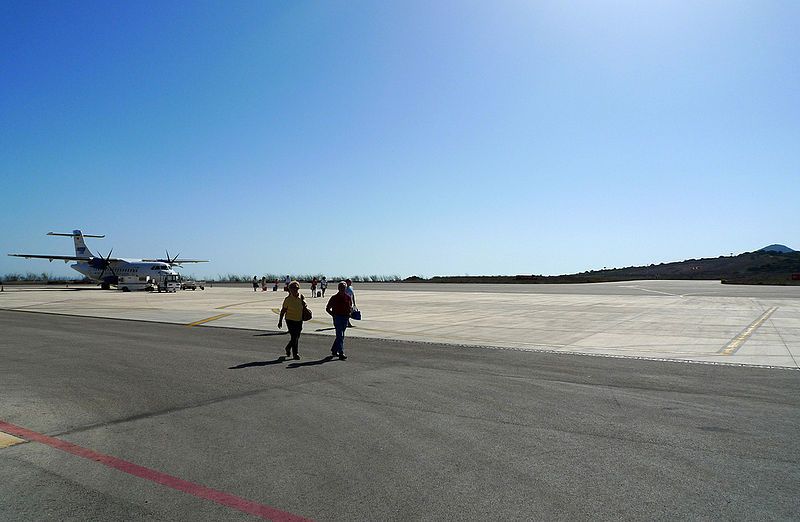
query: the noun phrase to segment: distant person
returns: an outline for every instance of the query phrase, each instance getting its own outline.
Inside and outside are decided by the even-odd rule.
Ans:
[[[258,288],[259,284],[258,281],[257,276],[254,276],[252,282],[252,284],[254,292],[256,292]]]
[[[316,277],[313,277],[312,281],[311,282],[311,286],[312,298],[316,298],[317,286],[318,282]]]
[[[263,276],[261,280],[261,283],[262,291],[267,291],[267,280],[266,276]]]
[[[286,275],[284,281],[284,291],[289,291],[289,287],[291,280],[289,275]]]
[[[289,295],[284,299],[278,322],[278,328],[282,328],[282,323],[285,316],[288,331],[290,335],[290,339],[285,348],[287,358],[291,357],[295,360],[299,360],[299,338],[301,334],[303,321],[302,319],[304,303],[304,299],[300,293],[300,284],[296,281],[291,281],[287,286]]]
[[[279,280],[277,279],[275,279],[273,289],[274,292],[277,292],[279,284]]]
[[[352,302],[346,290],[347,286],[345,282],[338,283],[338,292],[333,296],[329,300],[326,307],[326,312],[332,316],[336,334],[336,337],[331,349],[332,356],[337,356],[341,360],[348,359],[344,353],[344,343],[345,331],[349,323],[349,318],[352,307]]]
[[[352,305],[351,312],[353,308],[357,308],[354,293],[352,286],[352,280],[348,278],[345,282],[346,284],[346,293],[350,296]],[[349,317],[348,313],[348,322],[347,327],[354,327],[350,322]]]
[[[324,298],[326,289],[327,289],[328,283],[325,276],[322,276],[320,283],[321,296]]]

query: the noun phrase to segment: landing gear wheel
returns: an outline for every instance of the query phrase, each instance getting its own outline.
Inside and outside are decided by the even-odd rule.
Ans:
[[[101,289],[105,290],[109,290],[110,288],[110,284],[108,283],[101,283]]]

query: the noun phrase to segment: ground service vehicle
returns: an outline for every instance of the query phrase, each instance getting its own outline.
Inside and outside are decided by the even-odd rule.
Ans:
[[[159,293],[162,292],[175,292],[179,289],[181,285],[177,274],[168,274],[156,279],[156,289]]]
[[[205,286],[203,281],[185,280],[181,282],[181,289],[186,290],[190,289],[194,291],[199,287],[203,291]]]
[[[154,288],[154,283],[150,276],[122,276],[118,278],[117,287],[118,290],[123,292],[140,291],[152,291]]]

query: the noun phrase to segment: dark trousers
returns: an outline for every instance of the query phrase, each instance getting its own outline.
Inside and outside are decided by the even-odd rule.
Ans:
[[[333,319],[336,335],[334,342],[331,349],[332,353],[340,355],[343,355],[345,332],[348,323],[349,317],[345,315],[334,315]]]
[[[286,347],[287,356],[291,350],[292,355],[297,355],[299,346],[298,343],[299,339],[302,329],[303,321],[297,321],[286,319],[286,324],[290,335],[290,339]]]

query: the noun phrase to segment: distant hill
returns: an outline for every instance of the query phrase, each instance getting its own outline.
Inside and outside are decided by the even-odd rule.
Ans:
[[[685,261],[589,271],[580,273],[555,276],[523,275],[509,276],[440,276],[424,279],[415,276],[404,280],[409,282],[498,283],[575,283],[662,279],[687,280],[719,280],[724,283],[737,284],[761,284],[800,285],[800,252],[793,251],[783,252],[762,249],[754,252],[745,253],[735,256],[721,256],[717,258],[690,259]]]
[[[773,244],[763,248],[758,251],[761,252],[768,252],[789,253],[796,251],[784,245],[777,244]]]

